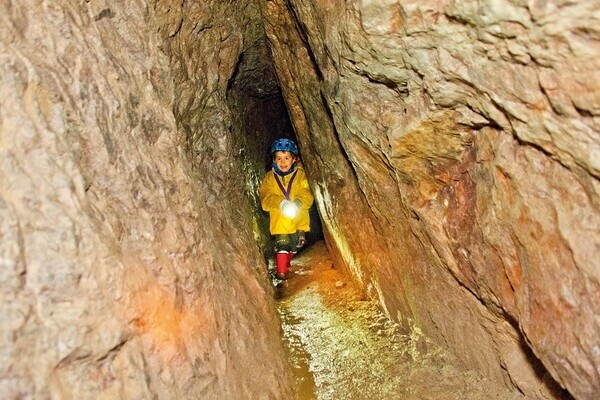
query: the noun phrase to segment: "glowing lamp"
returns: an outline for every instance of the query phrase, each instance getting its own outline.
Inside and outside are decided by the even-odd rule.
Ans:
[[[298,207],[295,203],[291,202],[288,202],[282,206],[282,214],[287,217],[292,219],[295,218],[298,212]]]

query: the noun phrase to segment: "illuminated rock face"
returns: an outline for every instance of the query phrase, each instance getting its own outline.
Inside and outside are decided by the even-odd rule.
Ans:
[[[0,251],[0,399],[32,398],[115,399],[291,399],[291,391],[269,288],[265,284],[264,261],[255,243],[250,222],[250,206],[240,187],[227,127],[231,120],[224,102],[226,87],[243,47],[243,30],[249,27],[249,16],[214,0],[182,8],[171,2],[23,1],[18,3],[2,0],[0,4]],[[244,10],[258,13],[256,5]]]
[[[543,2],[347,1],[325,0],[312,2],[273,0],[262,3],[275,64],[288,109],[304,152],[304,159],[316,195],[331,251],[406,329],[419,328],[454,351],[467,365],[520,388],[530,398],[557,398],[564,396],[556,381],[578,399],[591,399],[600,392],[599,319],[600,313],[599,216],[600,137],[598,129],[600,110],[600,62],[597,43],[600,10],[597,2]]]
[[[271,399],[291,398],[290,375],[284,361],[262,258],[251,229],[256,218],[242,187],[253,196],[267,137],[245,138],[245,132],[288,129],[284,117],[275,124],[260,111],[281,107],[274,99],[281,84],[323,220],[330,251],[406,330],[422,331],[454,351],[465,364],[520,389],[531,398],[560,398],[557,382],[579,399],[592,399],[600,390],[598,316],[600,308],[598,213],[600,67],[596,42],[599,13],[597,2],[529,1],[526,6],[507,1],[260,1],[271,43],[277,81],[261,46],[258,2],[177,2],[161,0],[131,2],[0,0],[0,394],[0,398],[184,398]],[[240,111],[261,116],[240,120]]]

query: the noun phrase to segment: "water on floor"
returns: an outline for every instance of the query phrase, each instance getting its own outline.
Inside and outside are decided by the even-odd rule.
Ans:
[[[282,322],[284,339],[296,379],[298,400],[404,399],[409,400],[470,400],[493,399],[512,400],[523,399],[522,394],[509,392],[487,381],[473,371],[462,371],[452,365],[452,357],[430,343],[418,332],[408,335],[401,335],[396,326],[381,313],[375,303],[365,298],[346,276],[334,267],[324,244],[319,242],[293,260],[290,278],[283,282],[277,282],[278,308]]]

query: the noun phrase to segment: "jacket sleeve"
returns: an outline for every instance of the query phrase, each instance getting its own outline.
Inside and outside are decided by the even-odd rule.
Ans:
[[[304,173],[303,173],[299,182],[298,183],[298,191],[296,192],[294,197],[302,202],[301,208],[308,209],[312,206],[314,199],[309,187],[308,181]]]
[[[272,173],[268,172],[264,178],[259,188],[259,196],[261,204],[263,210],[269,212],[279,209],[279,205],[284,198],[283,194],[273,191],[272,177]]]

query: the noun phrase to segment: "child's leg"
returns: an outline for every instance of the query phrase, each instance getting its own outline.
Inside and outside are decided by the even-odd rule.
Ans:
[[[288,275],[292,253],[291,254],[292,246],[292,242],[291,235],[275,235],[276,267],[276,276],[281,279],[286,279]]]
[[[276,253],[276,276],[281,279],[286,279],[288,275],[289,270],[289,266],[290,254],[286,251],[281,251]]]
[[[305,231],[300,230],[298,231],[297,232],[297,239],[298,237],[297,243],[297,247],[298,249],[302,247],[306,244],[306,238]]]
[[[291,256],[290,257],[290,261],[296,253],[305,245],[306,241],[305,232],[300,230],[295,233],[295,234],[291,235],[291,243],[293,243],[293,247],[290,252]]]

